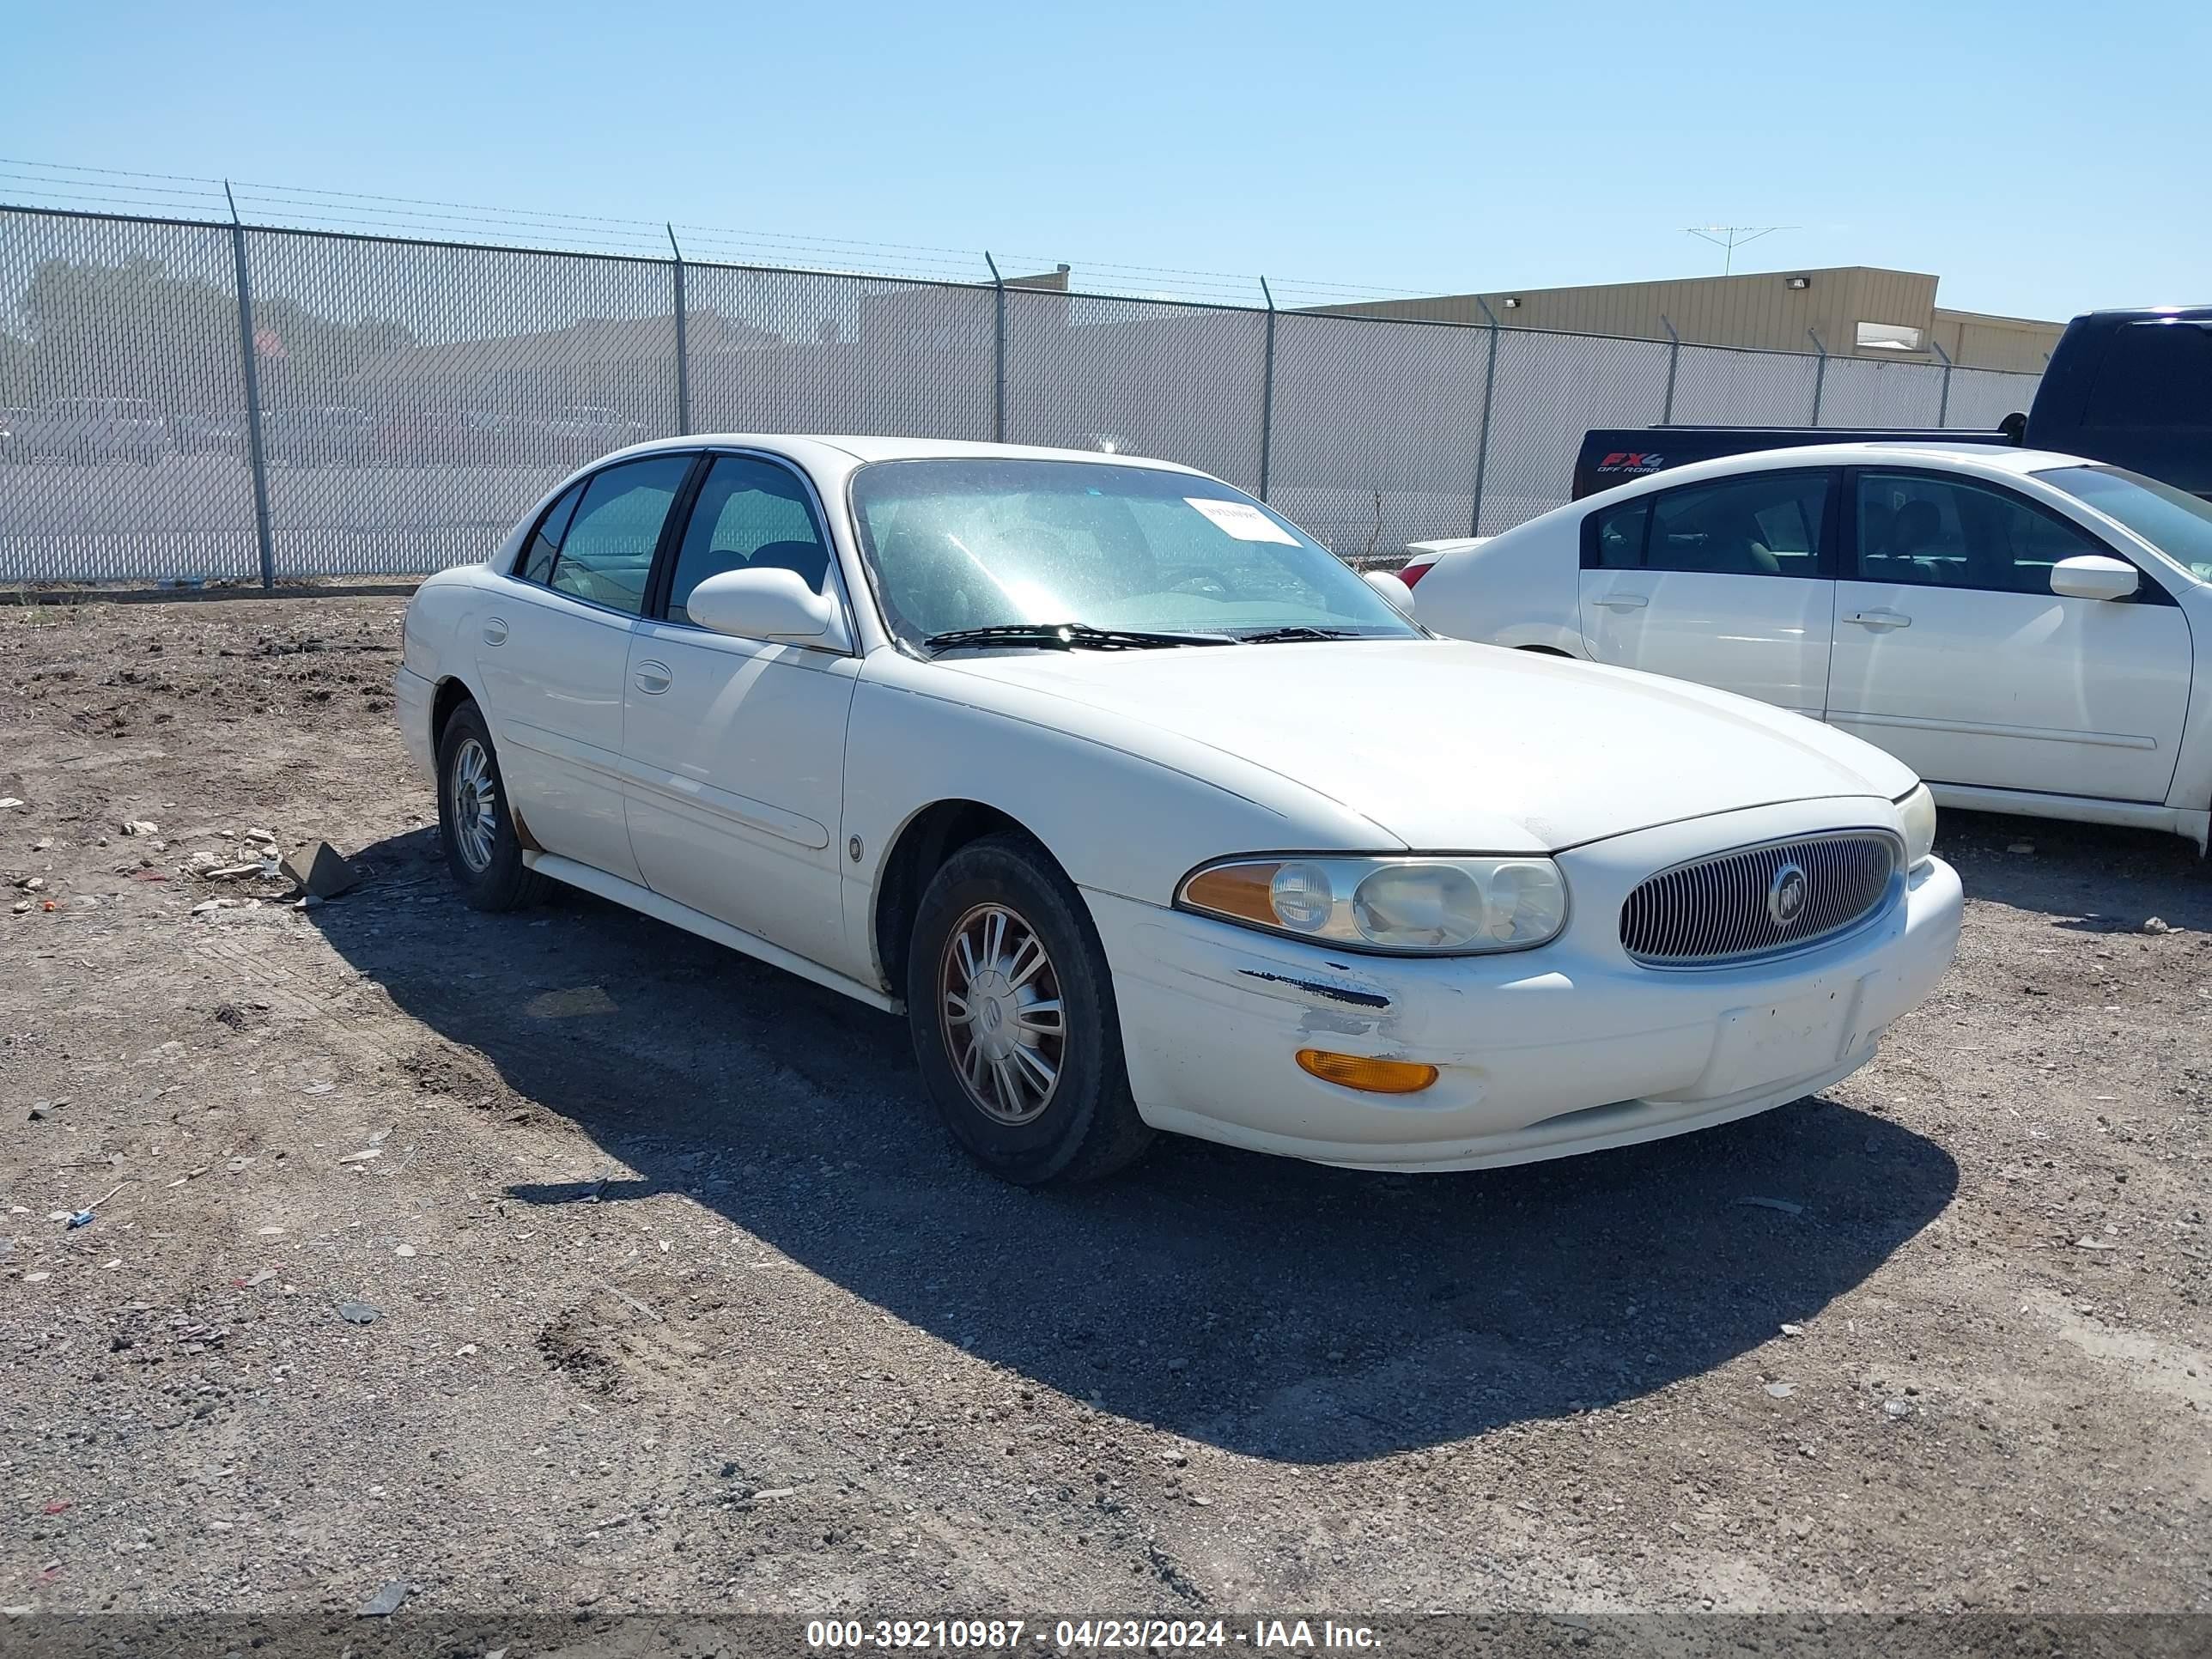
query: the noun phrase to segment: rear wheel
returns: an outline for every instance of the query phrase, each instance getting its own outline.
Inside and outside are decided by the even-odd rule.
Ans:
[[[1000,1177],[1023,1185],[1096,1180],[1133,1161],[1152,1139],[1130,1097],[1110,975],[1079,895],[1036,844],[1025,836],[1006,833],[962,848],[938,872],[923,896],[908,953],[907,998],[910,1026],[924,1081],[946,1126],[976,1161]]]
[[[545,880],[523,865],[522,847],[508,804],[489,729],[477,704],[467,701],[453,710],[440,738],[439,757],[441,836],[447,863],[468,904],[483,911],[502,911],[526,905],[542,896]]]

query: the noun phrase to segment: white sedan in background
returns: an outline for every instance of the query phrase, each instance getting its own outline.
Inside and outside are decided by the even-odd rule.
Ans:
[[[1682,466],[1595,495],[1480,542],[1425,545],[1427,568],[1412,570],[1419,619],[1455,636],[1642,669],[1737,692],[1820,720],[1881,746],[1913,767],[1947,805],[2168,830],[2206,844],[2212,806],[2212,675],[2196,672],[2212,629],[2212,503],[2126,470],[2046,452],[1966,445],[1854,443],[1768,451]]]
[[[1425,635],[1327,550],[1256,501],[1192,470],[1118,456],[879,438],[712,437],[662,441],[611,455],[547,495],[487,563],[431,577],[409,605],[397,694],[406,745],[436,786],[447,863],[471,904],[504,910],[556,878],[908,1017],[926,1088],[953,1133],[987,1169],[1023,1183],[1103,1175],[1165,1129],[1304,1158],[1382,1169],[1467,1169],[1623,1145],[1739,1118],[1814,1092],[1862,1065],[1949,964],[1960,922],[1959,881],[1931,853],[1935,806],[1906,767],[1856,740],[1735,698],[1656,678],[1521,657]],[[1475,716],[1409,731],[1403,711],[1443,706]]]

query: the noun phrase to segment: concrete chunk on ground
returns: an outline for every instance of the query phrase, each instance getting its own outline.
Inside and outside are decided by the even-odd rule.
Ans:
[[[281,872],[308,896],[327,900],[358,885],[362,878],[356,867],[328,842],[320,842],[306,855],[295,854],[282,860]]]

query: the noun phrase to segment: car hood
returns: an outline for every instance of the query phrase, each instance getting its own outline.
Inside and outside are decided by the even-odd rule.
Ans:
[[[1759,805],[1811,799],[1903,795],[1916,781],[1911,770],[1873,746],[1796,714],[1685,682],[1460,641],[1415,640],[1090,652],[1024,652],[940,658],[935,666],[1091,708],[1132,723],[1122,746],[1142,753],[1146,728],[1175,734],[1280,775],[1365,817],[1412,849],[1481,852],[1553,851],[1662,823]]]

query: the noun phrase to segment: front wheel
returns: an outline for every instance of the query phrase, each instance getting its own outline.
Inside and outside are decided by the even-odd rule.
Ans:
[[[471,701],[454,709],[441,734],[439,747],[439,800],[441,836],[447,864],[469,905],[482,911],[502,911],[526,905],[542,895],[545,879],[527,868],[488,727],[477,706]]]
[[[1033,840],[1006,833],[963,847],[936,872],[922,899],[908,952],[907,998],[909,1024],[923,1079],[947,1127],[980,1164],[1004,1179],[1024,1185],[1097,1180],[1134,1161],[1152,1139],[1130,1097],[1110,974],[1079,893]]]

